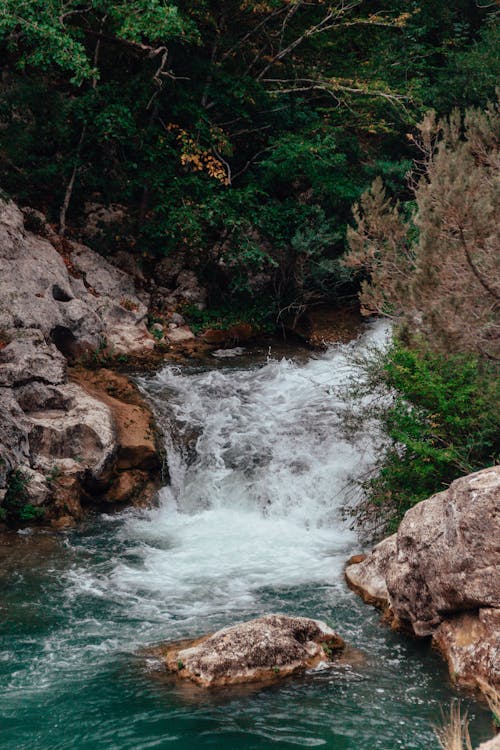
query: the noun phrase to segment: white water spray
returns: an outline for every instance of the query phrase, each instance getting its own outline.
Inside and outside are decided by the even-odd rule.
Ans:
[[[162,489],[158,508],[150,511],[140,520],[132,516],[122,531],[127,539],[136,541],[140,562],[118,564],[111,577],[112,586],[133,598],[153,600],[165,617],[194,619],[223,611],[257,611],[262,591],[337,580],[354,538],[339,514],[349,476],[364,471],[373,456],[345,442],[340,435],[339,424],[343,404],[336,395],[336,387],[354,374],[348,355],[350,349],[384,338],[385,328],[380,325],[352,345],[332,347],[328,352],[305,363],[269,360],[265,366],[241,369],[230,368],[189,373],[169,365],[153,379],[143,379],[142,385],[152,399],[166,434],[166,445],[171,484]]]

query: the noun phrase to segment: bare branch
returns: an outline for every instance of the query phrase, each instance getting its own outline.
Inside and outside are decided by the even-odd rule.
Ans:
[[[287,56],[306,39],[329,30],[338,25],[339,21],[344,15],[362,2],[362,0],[342,0],[335,9],[329,10],[321,20],[315,25],[307,29],[301,35],[297,37],[287,46],[279,50],[263,68],[257,77],[257,80],[261,80],[266,74],[270,68]]]
[[[340,91],[358,95],[382,97],[392,103],[404,108],[403,102],[409,98],[401,94],[386,92],[366,87],[347,85],[351,82],[344,82],[343,79],[310,79],[306,78],[288,79],[267,78],[263,79],[263,83],[276,84],[280,86],[273,91],[274,95],[303,92],[318,90],[326,93],[332,95]],[[290,83],[294,85],[286,87]]]

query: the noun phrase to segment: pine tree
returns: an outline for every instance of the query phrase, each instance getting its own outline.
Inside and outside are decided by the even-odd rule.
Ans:
[[[364,272],[369,278],[362,283],[361,301],[365,314],[377,313],[394,317],[412,338],[423,337],[432,349],[441,353],[474,352],[482,357],[499,359],[498,312],[500,299],[499,258],[500,239],[498,225],[500,187],[499,170],[500,115],[498,105],[490,104],[485,111],[469,109],[463,117],[455,110],[448,119],[437,121],[432,111],[423,119],[416,141],[423,158],[416,164],[412,180],[416,209],[411,222],[404,222],[400,206],[393,206],[387,198],[381,181],[377,179],[355,210],[356,228],[350,229],[347,265]]]

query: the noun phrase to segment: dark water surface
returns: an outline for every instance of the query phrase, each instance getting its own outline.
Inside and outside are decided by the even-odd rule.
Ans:
[[[0,747],[14,750],[142,750],[154,748],[237,750],[322,747],[337,750],[428,750],[438,747],[431,728],[454,695],[443,662],[428,646],[392,633],[380,623],[378,614],[347,590],[342,577],[343,563],[360,545],[339,514],[349,473],[364,471],[371,461],[369,429],[364,449],[343,443],[337,424],[341,407],[334,387],[352,371],[343,346],[307,361],[275,360],[262,364],[187,371],[171,367],[142,382],[165,428],[171,481],[161,492],[157,509],[93,518],[83,528],[60,535],[20,535],[6,540],[0,555]],[[170,683],[139,655],[141,647],[158,641],[194,636],[269,611],[320,617],[334,627],[357,651],[347,663],[299,676],[261,690],[203,691]],[[464,697],[464,706],[469,708],[473,741],[489,736],[487,711]],[[382,337],[376,329],[369,337]]]

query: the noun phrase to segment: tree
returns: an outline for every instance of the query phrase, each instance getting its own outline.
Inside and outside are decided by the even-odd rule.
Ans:
[[[485,110],[469,109],[463,119],[456,110],[449,118],[438,120],[431,111],[419,125],[419,137],[415,139],[422,157],[415,167],[412,179],[412,189],[416,205],[411,224],[404,221],[400,207],[391,205],[380,182],[376,181],[355,210],[356,227],[348,231],[350,251],[345,260],[349,267],[364,271],[369,277],[362,282],[361,303],[366,314],[376,313],[390,315],[400,322],[410,337],[421,337],[437,352],[476,352],[480,357],[498,359],[500,353],[498,313],[500,300],[499,259],[500,236],[498,225],[500,202],[499,142],[500,116],[498,104],[490,104]]]
[[[407,198],[404,177],[415,148],[404,136],[436,96],[443,105],[464,95],[457,68],[471,71],[471,98],[481,100],[492,87],[493,73],[483,73],[495,53],[490,10],[478,8],[474,0],[460,0],[446,7],[431,0],[331,0],[87,0],[4,0],[0,4],[0,54],[3,62],[0,95],[0,184],[13,198],[42,210],[61,231],[78,232],[85,221],[85,203],[120,203],[128,220],[97,248],[106,253],[122,248],[150,258],[180,254],[210,288],[210,303],[250,303],[256,272],[270,280],[262,298],[273,297],[274,312],[293,303],[297,311],[312,299],[335,300],[346,278],[337,261],[345,249],[345,234],[351,207],[377,173],[403,199]]]

